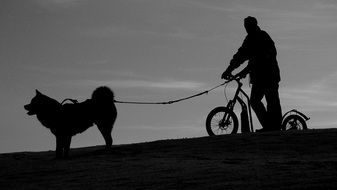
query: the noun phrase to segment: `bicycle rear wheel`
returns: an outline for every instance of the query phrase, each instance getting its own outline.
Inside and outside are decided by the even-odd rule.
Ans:
[[[214,109],[208,114],[206,121],[206,129],[209,136],[213,136],[227,134],[233,134],[237,133],[238,129],[238,121],[237,117],[233,111],[228,109],[225,107],[218,107]]]
[[[288,115],[290,116],[286,117],[282,123],[282,129],[283,131],[292,130],[307,130],[307,126],[305,121],[301,116],[297,115]]]

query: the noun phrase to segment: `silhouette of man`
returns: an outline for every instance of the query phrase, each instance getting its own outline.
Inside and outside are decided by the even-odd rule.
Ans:
[[[223,79],[230,79],[232,75],[231,72],[246,61],[248,61],[248,65],[241,71],[237,75],[243,78],[248,74],[250,75],[250,82],[252,86],[250,99],[251,105],[257,116],[263,128],[256,131],[275,131],[281,129],[282,114],[278,91],[280,79],[280,73],[277,60],[276,59],[277,52],[273,41],[268,34],[259,28],[256,18],[250,16],[244,19],[244,24],[247,34],[241,46],[233,57],[227,69],[223,73],[221,77]],[[264,96],[267,104],[266,108],[262,102]]]

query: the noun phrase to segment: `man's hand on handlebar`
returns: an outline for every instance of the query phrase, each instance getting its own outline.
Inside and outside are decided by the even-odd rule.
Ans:
[[[228,80],[232,79],[233,77],[233,75],[231,74],[232,73],[227,70],[225,71],[224,71],[221,77],[221,79]]]
[[[236,77],[231,74],[229,75],[227,75],[223,78],[221,78],[228,81],[233,80],[236,78]]]
[[[245,72],[241,72],[237,74],[233,77],[237,79],[242,79],[246,77],[247,73]]]
[[[232,75],[230,72],[229,74],[225,72],[224,72],[221,77],[222,79],[230,81],[228,80],[239,80],[246,77],[246,74],[242,73],[239,73],[235,75]]]
[[[232,63],[223,73],[221,77],[221,79],[228,80],[232,80],[237,79],[239,80],[246,77],[246,76],[249,72],[249,70],[250,70],[248,66],[246,67],[238,73],[236,75],[232,75],[233,68],[232,65],[231,67]]]

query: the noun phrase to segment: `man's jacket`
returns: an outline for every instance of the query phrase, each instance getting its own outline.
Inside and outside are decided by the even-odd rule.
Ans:
[[[248,34],[245,39],[242,45],[234,56],[230,63],[230,68],[234,69],[238,67],[243,63],[248,60],[248,66],[244,70],[250,74],[250,82],[253,84],[259,84],[263,85],[265,84],[278,83],[280,80],[280,73],[278,65],[276,58],[277,53],[274,42],[270,37],[267,32],[260,29],[253,34]]]

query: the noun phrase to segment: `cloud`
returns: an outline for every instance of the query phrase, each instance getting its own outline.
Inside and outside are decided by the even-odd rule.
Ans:
[[[172,24],[168,27],[166,27],[170,25],[166,25],[160,26],[162,25],[159,21],[157,22],[153,21],[152,25],[145,28],[146,24],[141,26],[133,25],[128,25],[126,24],[123,26],[112,25],[108,26],[100,26],[93,28],[87,28],[83,33],[83,30],[79,30],[78,33],[85,36],[97,38],[103,38],[112,39],[117,37],[115,36],[136,36],[140,35],[147,36],[163,38],[173,38],[187,40],[209,40],[218,38],[223,37],[223,34],[218,33],[214,32],[209,29],[203,30],[203,26],[196,27],[191,24],[190,26],[180,26],[177,24]]]
[[[337,2],[333,0],[328,1],[324,0],[325,1],[319,1],[315,2],[316,4],[314,5],[314,9],[321,10],[333,11],[337,11]]]
[[[202,86],[203,88],[204,84],[199,82],[193,81],[179,81],[171,79],[167,79],[154,81],[146,80],[130,80],[126,79],[126,80],[117,79],[115,80],[83,80],[75,82],[71,82],[70,84],[93,86],[105,85],[109,86],[113,88],[135,88],[156,89],[176,89],[195,90],[199,90]]]
[[[337,109],[337,99],[334,99],[332,93],[324,91],[319,91],[315,89],[305,88],[301,88],[303,89],[281,89],[280,91],[280,95],[282,103],[284,103],[286,107],[295,106],[294,108],[296,107],[300,107],[308,111],[326,110]]]
[[[320,79],[310,84],[296,87],[288,88],[284,88],[280,90],[281,99],[284,99],[290,105],[298,105],[304,107],[305,109],[314,111],[321,110],[335,110],[337,113],[337,100],[336,96],[337,92],[337,71]]]
[[[63,8],[70,8],[78,6],[80,2],[88,1],[86,0],[35,0],[36,3],[42,7],[46,8],[46,9]]]
[[[190,4],[203,9],[208,9],[214,11],[225,12],[232,11],[232,8],[227,6],[221,6],[220,4],[214,5],[211,4],[215,2],[210,1],[206,2],[208,1],[200,1],[190,0],[186,0],[186,2],[188,2]]]

